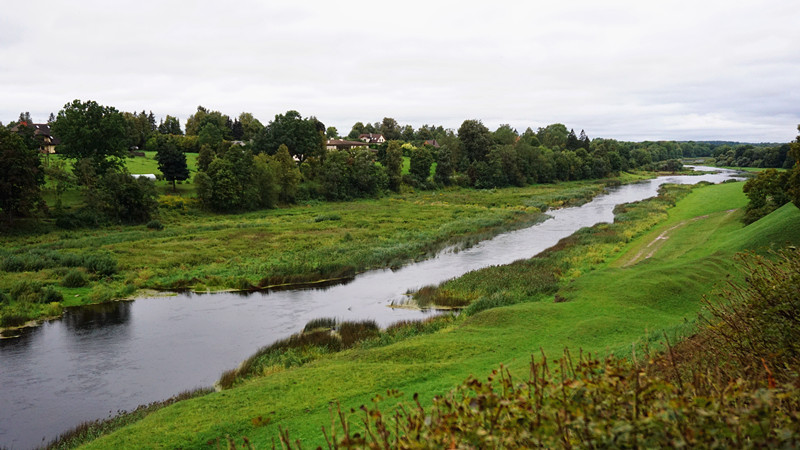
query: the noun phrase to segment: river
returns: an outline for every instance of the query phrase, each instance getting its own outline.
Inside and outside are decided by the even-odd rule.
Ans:
[[[653,197],[663,183],[693,184],[702,181],[721,182],[736,174],[726,170],[713,174],[690,176],[669,176],[613,188],[582,206],[549,211],[550,219],[527,228],[502,234],[461,251],[447,250],[433,258],[396,269],[366,271],[345,284],[324,287],[250,293],[185,294],[69,309],[63,317],[26,330],[20,337],[0,340],[0,447],[29,448],[45,444],[64,431],[84,421],[98,419],[151,402],[165,399],[188,389],[211,386],[223,371],[234,367],[260,347],[299,331],[311,319],[330,316],[345,320],[373,319],[382,326],[406,319],[421,319],[432,312],[387,307],[404,299],[404,293],[426,285],[436,284],[479,268],[508,263],[533,256],[581,228],[612,221],[614,206]],[[720,169],[696,167],[703,171]]]

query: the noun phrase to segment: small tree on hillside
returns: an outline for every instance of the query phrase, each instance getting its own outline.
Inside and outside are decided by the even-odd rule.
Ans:
[[[189,171],[186,159],[186,155],[181,151],[177,147],[172,141],[168,141],[163,147],[159,149],[156,155],[156,159],[158,162],[158,167],[167,181],[171,181],[173,185],[173,191],[176,191],[176,181],[182,181],[189,178]]]

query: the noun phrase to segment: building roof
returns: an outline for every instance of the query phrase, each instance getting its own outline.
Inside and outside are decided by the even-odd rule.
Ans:
[[[34,136],[42,136],[50,139],[49,145],[56,145],[60,144],[60,140],[52,135],[49,124],[46,123],[42,124],[38,124],[35,123],[29,125],[35,127],[34,128]],[[10,130],[13,132],[18,132],[20,126],[30,126],[25,122],[21,122]]]
[[[367,134],[363,134],[359,135],[358,139],[369,143],[377,143],[381,141],[379,140],[385,140],[384,136],[380,133],[365,133]]]

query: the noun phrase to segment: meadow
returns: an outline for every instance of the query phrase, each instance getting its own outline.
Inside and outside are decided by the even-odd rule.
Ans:
[[[447,316],[424,324],[383,331],[339,352],[321,351],[310,346],[293,349],[295,357],[282,359],[269,352],[254,357],[251,371],[233,379],[229,389],[183,401],[151,413],[143,419],[87,444],[87,448],[132,447],[197,447],[207,445],[225,445],[226,435],[238,442],[246,435],[250,442],[277,442],[280,427],[307,446],[326,445],[319,427],[332,425],[332,409],[339,403],[346,418],[358,423],[365,415],[358,407],[378,404],[387,412],[400,400],[411,403],[412,396],[423,407],[430,406],[435,396],[443,395],[471,375],[482,378],[502,364],[514,378],[527,378],[532,354],[561,356],[565,346],[577,352],[625,356],[659,347],[664,335],[674,341],[692,332],[705,295],[712,293],[733,271],[733,254],[744,249],[763,251],[787,243],[800,244],[800,210],[789,204],[747,227],[740,223],[746,201],[739,182],[692,188],[681,186],[664,189],[658,198],[618,207],[616,222],[582,230],[537,257],[505,266],[482,269],[448,282],[428,293],[429,297],[463,298],[469,305],[459,317]],[[650,243],[664,241],[653,252]]]
[[[14,292],[33,301],[0,300],[0,327],[20,325],[28,320],[59,315],[63,307],[134,297],[142,290],[184,290],[207,291],[260,289],[278,285],[315,282],[350,277],[368,269],[397,266],[429,256],[448,245],[472,243],[543,219],[542,210],[588,201],[610,183],[631,182],[648,175],[625,175],[620,179],[585,181],[492,190],[457,188],[433,191],[409,191],[385,197],[338,203],[311,201],[303,204],[239,214],[212,214],[201,209],[190,193],[191,184],[183,184],[187,191],[160,196],[158,227],[144,225],[62,230],[45,221],[0,236],[0,292]],[[131,170],[149,171],[154,161],[133,160]],[[98,258],[108,262],[100,271],[92,261]],[[162,181],[165,192],[172,190]]]

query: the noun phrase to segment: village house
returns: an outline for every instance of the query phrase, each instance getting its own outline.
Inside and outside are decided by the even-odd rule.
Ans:
[[[45,153],[52,154],[56,153],[56,146],[60,144],[60,140],[52,135],[49,124],[31,124],[34,128],[34,136],[40,143],[40,152]],[[22,122],[11,129],[12,132],[18,132],[20,126],[28,126],[27,122]]]
[[[359,140],[360,140],[369,144],[380,144],[386,142],[386,141],[383,135],[379,133],[368,133],[359,135]]]

